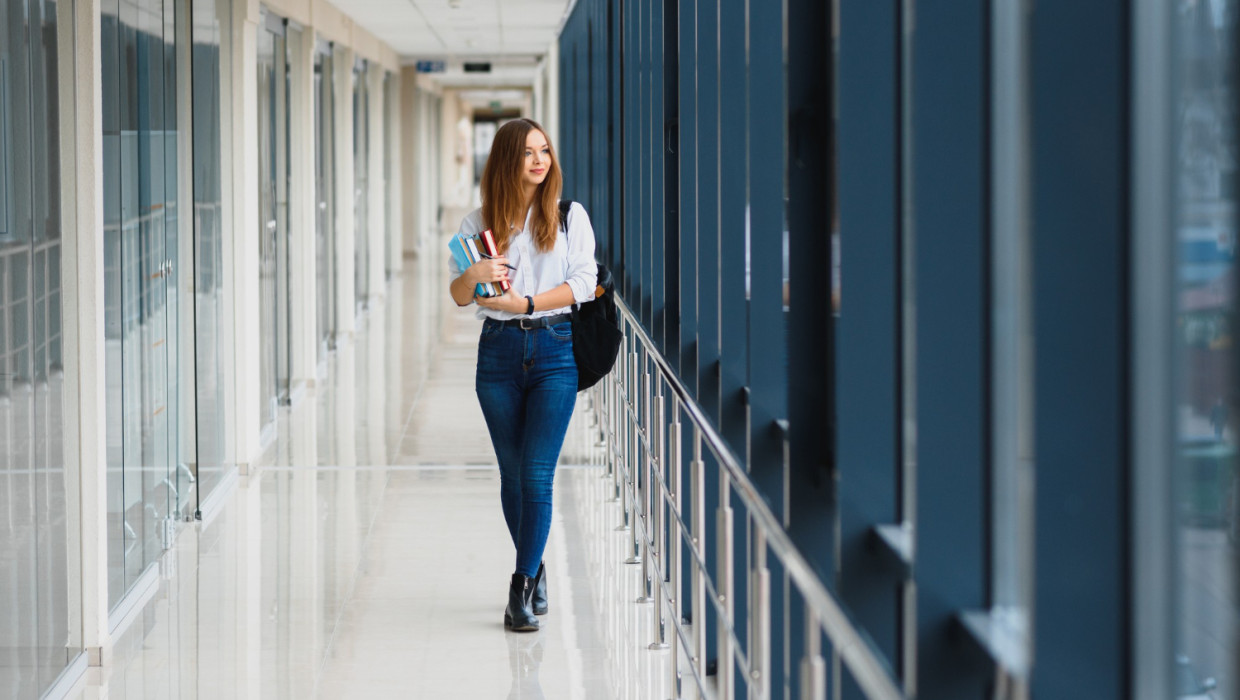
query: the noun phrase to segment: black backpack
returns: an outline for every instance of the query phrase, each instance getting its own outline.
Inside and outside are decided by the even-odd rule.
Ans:
[[[603,263],[597,263],[598,275],[595,299],[581,304],[574,304],[572,312],[573,351],[578,370],[578,392],[590,388],[610,372],[615,363],[623,337],[620,327],[614,293],[614,281],[610,271]],[[560,206],[561,220],[566,236],[568,229],[568,213],[573,201],[561,199]]]

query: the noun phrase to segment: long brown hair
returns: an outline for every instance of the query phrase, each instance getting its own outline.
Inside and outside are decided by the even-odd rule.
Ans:
[[[511,236],[523,229],[526,212],[522,182],[527,135],[536,128],[546,138],[546,132],[538,123],[528,119],[516,119],[505,124],[497,131],[481,179],[482,216],[485,228],[492,229],[498,249],[501,253],[506,252]],[[531,204],[531,231],[537,250],[544,252],[553,249],[560,223],[558,203],[562,185],[562,177],[555,151],[548,137],[547,142],[550,158],[547,175],[536,191]]]

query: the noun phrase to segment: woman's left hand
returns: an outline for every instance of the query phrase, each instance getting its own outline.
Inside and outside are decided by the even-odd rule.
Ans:
[[[477,304],[486,308],[503,311],[515,314],[524,314],[528,306],[526,298],[517,294],[513,288],[511,288],[502,295],[497,297],[476,297]]]

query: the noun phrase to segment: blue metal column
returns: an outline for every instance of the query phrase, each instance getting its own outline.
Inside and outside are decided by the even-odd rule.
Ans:
[[[1130,658],[1131,629],[1129,436],[1129,146],[1129,3],[1118,0],[1039,0],[1031,18],[1033,259],[1036,402],[1036,587],[1033,696],[1113,699],[1132,697]]]
[[[748,196],[748,57],[742,47],[746,47],[748,25],[745,0],[720,0],[720,45],[727,48],[720,51],[720,84],[719,89],[720,119],[719,272],[721,281],[719,293],[720,315],[720,402],[719,425],[722,434],[736,454],[745,456],[747,441],[746,391],[748,370],[748,298],[745,281]]]
[[[783,241],[786,230],[787,115],[784,55],[784,8],[782,2],[751,2],[749,8],[750,55],[749,118],[749,308],[749,465],[755,485],[761,490],[777,518],[787,518],[784,434],[779,422],[787,420],[787,347],[785,314],[783,304]]]
[[[989,402],[988,201],[989,146],[988,4],[983,0],[964,0],[951,4],[918,3],[904,26],[912,28],[912,142],[911,181],[913,204],[911,237],[914,248],[915,301],[916,327],[916,472],[911,485],[916,497],[917,653],[917,687],[920,700],[983,698],[994,671],[959,632],[955,618],[961,610],[986,609],[989,574],[988,522]]]
[[[907,575],[880,545],[874,527],[899,523],[898,474],[900,467],[900,157],[899,0],[840,0],[840,37],[838,65],[838,150],[839,188],[840,253],[843,263],[836,351],[838,437],[836,463],[840,537],[839,595],[894,669],[898,665],[900,633],[900,579]],[[850,681],[845,684],[845,698],[860,698],[860,690]]]
[[[719,327],[721,277],[719,265],[719,194],[720,158],[719,154],[720,88],[719,0],[697,0],[697,38],[696,121],[697,156],[695,189],[692,199],[696,204],[695,220],[697,227],[697,300],[698,304],[697,367],[698,400],[705,412],[718,426],[719,416],[719,395],[718,364],[720,352]]]
[[[620,64],[623,88],[621,109],[623,115],[619,126],[622,136],[622,152],[623,196],[621,208],[623,212],[621,258],[623,262],[619,267],[618,288],[632,308],[636,308],[640,293],[638,245],[638,204],[640,197],[638,183],[640,157],[639,142],[636,132],[638,99],[636,93],[639,68],[635,60],[637,53],[637,34],[638,0],[621,0],[622,11]]]
[[[678,39],[678,110],[679,198],[678,213],[680,303],[679,334],[674,352],[678,357],[678,371],[682,380],[691,392],[697,395],[697,365],[696,348],[698,332],[698,271],[696,215],[697,167],[697,129],[696,0],[680,0],[677,31]]]
[[[673,1],[663,4],[662,34],[660,38],[662,57],[662,129],[664,136],[661,198],[664,203],[660,219],[664,230],[663,268],[665,276],[666,309],[663,336],[655,338],[671,367],[679,372],[680,353],[672,350],[680,343],[679,330],[681,322],[681,288],[679,238],[680,185],[679,180],[680,155],[679,150],[679,94],[678,7]]]
[[[663,39],[665,10],[660,2],[651,2],[651,32],[649,41],[651,61],[649,96],[651,108],[647,127],[651,142],[649,159],[650,189],[648,219],[653,241],[651,251],[653,311],[651,321],[652,336],[656,344],[662,346],[666,344],[666,311],[670,292],[669,279],[671,275],[666,260],[666,251],[670,246],[666,225],[665,160],[668,154],[665,139],[665,78],[666,45]]]
[[[652,0],[638,0],[639,7],[638,46],[639,83],[637,87],[639,97],[637,130],[640,142],[639,179],[638,224],[637,229],[641,242],[640,266],[641,272],[641,295],[638,300],[641,318],[644,326],[649,329],[653,327],[653,300],[657,285],[654,272],[655,260],[655,240],[651,220],[651,197],[652,175],[651,154],[654,149],[651,136],[652,52]]]
[[[605,239],[607,244],[599,254],[599,259],[610,265],[613,271],[617,271],[620,258],[620,238],[623,225],[623,140],[622,125],[617,123],[623,114],[623,90],[622,37],[622,10],[623,0],[608,0],[608,45],[608,64],[607,87],[609,108],[607,114],[607,151],[609,176],[608,183],[608,229]]]

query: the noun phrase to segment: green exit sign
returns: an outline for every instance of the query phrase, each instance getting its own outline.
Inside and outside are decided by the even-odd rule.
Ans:
[[[494,100],[490,102],[490,107],[493,111],[497,111],[501,110],[502,106],[502,102],[498,100]]]

